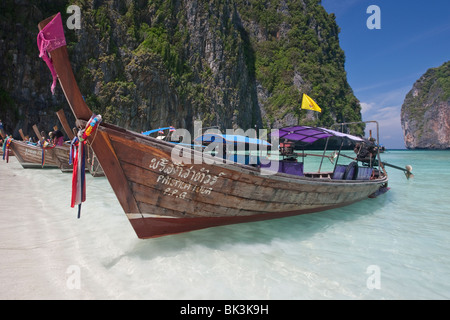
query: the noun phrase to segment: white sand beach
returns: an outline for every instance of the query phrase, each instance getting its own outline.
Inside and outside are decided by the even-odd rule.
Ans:
[[[448,204],[442,196],[442,185],[449,185],[448,164],[449,152],[423,153],[419,152],[399,151],[386,153],[384,157],[390,163],[414,163],[415,179],[407,181],[402,172],[390,170],[390,191],[384,195],[343,208],[289,218],[212,228],[183,234],[145,240],[138,239],[105,178],[94,178],[87,173],[87,199],[82,206],[81,218],[77,220],[77,209],[70,207],[72,174],[55,169],[23,169],[13,156],[8,163],[0,161],[0,300],[29,299],[296,299],[446,299],[450,298],[448,266],[450,262],[448,234],[450,223]],[[367,284],[373,275],[370,270],[379,270],[379,286],[372,287]],[[429,168],[430,157],[434,162],[434,169]],[[423,199],[423,190],[427,190],[427,200]]]
[[[87,215],[78,221],[76,217],[76,209],[70,208],[70,188],[71,174],[64,173],[56,169],[23,169],[14,157],[10,157],[10,163],[3,161],[0,165],[0,192],[2,200],[0,204],[0,280],[1,286],[0,299],[75,299],[106,298],[111,297],[101,288],[96,292],[96,282],[88,279],[98,277],[90,267],[82,268],[87,262],[80,252],[80,247],[87,244],[83,241],[89,241],[89,226],[83,230],[85,220],[89,220],[89,204],[81,212]],[[77,287],[77,275],[79,275],[81,286]],[[92,177],[87,176],[88,182]],[[130,238],[134,236],[130,231]],[[92,245],[97,245],[92,241]]]

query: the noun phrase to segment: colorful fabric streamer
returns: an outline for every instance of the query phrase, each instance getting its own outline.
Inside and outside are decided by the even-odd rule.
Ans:
[[[85,162],[84,147],[85,141],[80,141],[78,137],[76,137],[71,141],[70,158],[70,163],[73,164],[72,189],[71,208],[78,204],[78,218],[80,218],[81,210],[81,205],[86,199],[85,171]]]
[[[10,144],[13,139],[12,137],[7,137],[3,144],[2,148],[3,150],[3,160],[6,160],[7,164],[9,162],[10,146]]]
[[[93,114],[87,124],[85,130],[83,130],[81,135],[80,138],[81,141],[84,141],[95,131],[102,120],[102,119],[101,115],[97,115]]]
[[[88,122],[85,129],[78,132],[78,135],[72,140],[70,150],[69,164],[73,164],[72,189],[71,208],[78,204],[78,218],[80,218],[81,212],[81,205],[86,199],[85,163],[85,149],[86,139],[96,130],[102,119],[100,115],[92,115],[91,119]]]

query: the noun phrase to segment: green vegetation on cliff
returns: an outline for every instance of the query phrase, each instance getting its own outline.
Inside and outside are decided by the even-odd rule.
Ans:
[[[401,121],[405,139],[405,144],[407,148],[436,149],[450,149],[450,60],[437,68],[430,68],[414,83],[413,87],[406,96],[401,111]]]
[[[407,95],[405,99],[405,103],[403,112],[408,112],[410,119],[415,119],[417,120],[422,118],[425,112],[431,104],[435,104],[441,101],[447,101],[450,97],[450,60],[439,67],[428,69],[415,84],[413,89]]]
[[[303,92],[307,93],[321,106],[323,111],[319,116],[318,124],[329,126],[336,121],[355,121],[360,120],[360,106],[347,82],[344,68],[345,58],[344,53],[339,46],[338,34],[339,30],[335,22],[334,15],[328,15],[317,0],[301,1],[279,1],[263,2],[254,0],[252,1],[239,1],[242,15],[246,21],[255,21],[267,35],[263,40],[253,38],[252,43],[256,56],[256,77],[268,91],[270,95],[267,108],[269,118],[274,119],[284,113],[295,114],[300,122],[305,123],[305,111],[300,111],[299,104]],[[299,81],[295,83],[296,76]],[[311,124],[317,124],[313,120]]]

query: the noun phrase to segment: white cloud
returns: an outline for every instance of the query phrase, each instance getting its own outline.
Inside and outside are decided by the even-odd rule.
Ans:
[[[322,4],[325,9],[326,9],[328,13],[335,13],[336,16],[341,16],[343,15],[352,9],[355,5],[359,4],[360,0],[342,0],[338,1],[334,0],[322,0]]]
[[[374,120],[378,122],[379,125],[380,143],[392,148],[403,148],[403,133],[401,127],[401,119],[400,115],[401,111],[401,105],[394,105],[385,107],[380,104],[373,102],[365,103],[367,102],[361,102],[362,110],[362,116],[364,121]],[[370,128],[374,136],[376,135],[376,128],[372,125],[367,125],[366,130],[366,135],[368,135]]]
[[[370,103],[360,102],[361,108],[361,112],[364,119],[364,115],[368,113],[375,105],[374,103]]]
[[[365,121],[374,120],[379,123],[380,139],[380,143],[385,145],[388,148],[404,148],[404,143],[403,132],[401,126],[401,107],[407,92],[411,89],[408,85],[400,88],[396,88],[392,90],[379,92],[376,96],[365,97],[360,103],[361,107],[362,119]],[[372,132],[375,136],[376,131],[374,126],[367,125],[366,134],[367,136],[370,128]]]

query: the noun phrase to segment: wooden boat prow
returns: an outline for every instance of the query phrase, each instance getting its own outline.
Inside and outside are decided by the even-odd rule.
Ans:
[[[96,134],[88,138],[88,142],[94,151],[114,192],[136,233],[139,238],[151,238],[217,226],[278,218],[326,210],[344,206],[365,199],[387,185],[388,179],[386,174],[380,171],[376,178],[364,180],[339,180],[302,175],[293,175],[281,172],[268,175],[260,168],[227,161],[225,163],[193,162],[194,157],[202,157],[211,161],[210,156],[191,149],[183,149],[182,161],[174,161],[172,153],[176,145],[105,123],[101,123]],[[92,112],[83,99],[72,70],[66,46],[62,46],[50,52],[51,57],[62,89],[74,115],[82,126],[90,119]],[[41,31],[54,17],[50,17],[39,24]]]
[[[36,145],[31,144],[25,141],[17,140],[12,140],[10,146],[11,149],[14,153],[17,159],[23,168],[59,168],[59,161],[56,156],[54,152],[49,150],[44,150],[44,154],[45,160],[43,164],[42,155],[42,148]]]

